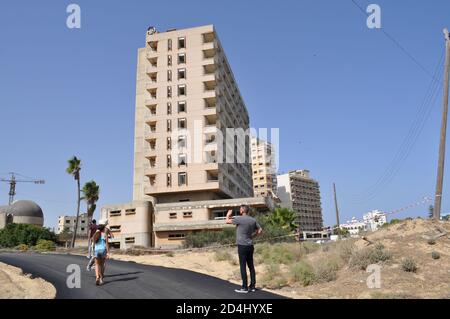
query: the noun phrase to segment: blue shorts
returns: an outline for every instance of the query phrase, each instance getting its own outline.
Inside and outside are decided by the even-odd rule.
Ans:
[[[95,252],[95,258],[101,259],[105,259],[107,254],[106,250],[101,251]]]

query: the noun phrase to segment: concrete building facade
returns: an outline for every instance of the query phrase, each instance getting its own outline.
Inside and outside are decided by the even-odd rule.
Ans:
[[[252,136],[251,143],[252,169],[254,196],[270,196],[277,193],[277,178],[276,173],[277,171],[275,159],[275,151],[271,143],[268,142]]]
[[[58,234],[62,233],[66,228],[68,232],[72,233],[75,231],[75,227],[77,218],[76,216],[61,215],[63,216],[58,216],[58,221],[55,233]],[[78,220],[77,236],[87,236],[87,233],[89,221],[87,214],[83,213],[80,213]]]
[[[293,210],[297,215],[296,225],[298,225],[300,232],[307,231],[322,231],[323,226],[323,222],[319,184],[316,180],[312,179],[308,170],[296,170],[277,176],[277,196],[281,202],[281,206]]]
[[[387,223],[387,219],[386,214],[377,210],[373,210],[373,211],[367,213],[367,214],[363,215],[363,220],[366,225],[366,229],[370,231],[374,231],[378,230],[381,226]]]
[[[214,26],[209,25],[193,28],[160,32],[151,27],[147,32],[145,47],[138,49],[138,57],[136,83],[134,156],[133,202],[128,204],[104,206],[101,217],[109,219],[111,227],[116,229],[115,237],[122,249],[132,245],[159,247],[176,247],[182,245],[187,234],[199,230],[217,230],[227,227],[223,219],[228,208],[236,209],[240,204],[249,203],[255,210],[266,210],[272,207],[269,199],[253,199],[253,191],[250,150],[249,115]],[[126,210],[134,210],[137,214],[126,214]]]

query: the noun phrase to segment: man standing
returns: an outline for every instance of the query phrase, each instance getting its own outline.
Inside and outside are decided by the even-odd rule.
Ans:
[[[238,247],[238,252],[242,281],[242,285],[241,289],[236,289],[235,292],[241,293],[256,292],[256,276],[253,258],[254,249],[253,242],[254,237],[262,233],[262,229],[255,219],[248,215],[249,211],[249,206],[245,205],[241,205],[240,210],[240,216],[232,216],[232,210],[228,210],[226,217],[226,223],[237,225],[236,232],[236,243]],[[249,266],[250,274],[250,286],[248,286],[247,273],[246,267]]]

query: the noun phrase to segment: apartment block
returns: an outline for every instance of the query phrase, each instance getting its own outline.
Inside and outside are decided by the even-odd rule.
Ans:
[[[64,215],[62,216],[58,216],[58,222],[57,226],[56,231],[55,233],[58,234],[62,233],[66,228],[68,232],[72,233],[75,231],[75,227],[77,218],[76,216],[70,216]],[[87,214],[79,214],[78,221],[77,236],[87,236],[88,227],[89,221]]]
[[[288,174],[277,175],[277,195],[281,202],[281,206],[293,210],[297,216],[296,224],[298,225],[300,232],[307,231],[322,231],[323,225],[320,191],[318,182],[310,177],[310,172],[307,170],[295,170],[287,173]]]
[[[221,43],[213,25],[161,32],[149,27],[146,36],[145,47],[138,49],[135,112],[133,203],[106,206],[101,215],[108,218],[120,229],[120,246],[138,245],[160,247],[172,247],[181,245],[189,232],[205,229],[220,229],[226,226],[222,218],[226,208],[237,208],[239,203],[252,202],[254,209],[267,209],[266,200],[253,202],[253,189],[250,153],[249,115]],[[126,224],[134,216],[123,215],[124,209],[132,209],[142,202],[151,203],[149,211],[136,216],[141,222]],[[145,223],[151,226],[143,230],[139,223]],[[115,211],[121,211],[120,216],[113,216]],[[217,203],[221,203],[221,211],[217,210]],[[133,233],[142,235],[132,237]]]
[[[252,170],[253,182],[254,196],[271,196],[277,192],[277,184],[275,154],[271,143],[255,137],[252,137],[251,142]]]

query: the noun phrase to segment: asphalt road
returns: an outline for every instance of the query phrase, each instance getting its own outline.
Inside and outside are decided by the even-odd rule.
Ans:
[[[107,261],[106,271],[103,286],[95,286],[95,271],[87,272],[85,268],[88,261],[86,257],[66,254],[11,253],[0,253],[0,261],[22,269],[24,273],[28,273],[36,277],[40,277],[53,284],[57,291],[56,298],[66,299],[71,298],[85,299],[134,298],[188,299],[234,299],[238,298],[249,299],[277,299],[282,297],[263,291],[258,291],[254,293],[240,294],[233,292],[238,286],[213,277],[186,270],[144,265],[131,262],[112,260]],[[66,282],[69,274],[66,267],[71,264],[79,265],[81,269],[81,288],[68,288]]]

